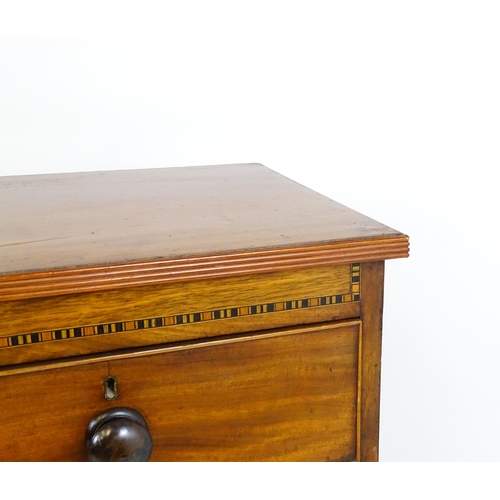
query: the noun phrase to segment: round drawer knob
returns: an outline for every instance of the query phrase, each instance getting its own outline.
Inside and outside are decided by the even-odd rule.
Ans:
[[[133,409],[125,407],[115,407],[101,413],[89,423],[86,433],[86,445],[89,460],[95,462],[127,462],[148,461],[152,451],[152,440],[148,430],[146,421],[140,413]]]

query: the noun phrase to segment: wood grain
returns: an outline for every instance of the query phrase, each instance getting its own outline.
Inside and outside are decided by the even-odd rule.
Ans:
[[[42,461],[85,460],[84,435],[87,424],[96,414],[112,406],[131,406],[146,416],[154,444],[151,460],[172,461],[277,461],[354,460],[356,456],[356,439],[359,321],[283,330],[260,335],[238,337],[189,346],[173,348],[114,359],[95,359],[93,363],[55,368],[50,371],[11,374],[2,378],[0,404],[3,409],[0,430],[0,461]],[[109,373],[118,379],[119,399],[111,403],[104,400],[102,382]],[[37,406],[30,404],[36,398]]]
[[[257,164],[9,177],[0,177],[0,394],[0,460],[85,460],[83,438],[88,422],[98,413],[114,405],[135,407],[147,417],[155,443],[152,460],[348,460],[377,461],[378,449],[384,260],[408,256],[408,237]],[[103,398],[103,378],[111,374],[118,378],[119,399],[112,404]]]
[[[284,248],[265,251],[255,251],[244,253],[203,256],[170,261],[118,264],[103,266],[6,275],[0,277],[0,302],[28,298],[47,297],[166,283],[183,283],[195,280],[237,276],[245,276],[287,270],[292,270],[357,262],[408,257],[408,236],[389,238],[381,238],[355,243],[339,243],[290,249]]]
[[[215,166],[9,177],[0,178],[0,300],[12,300],[199,279],[243,275],[326,265],[404,257],[408,255],[408,237],[304,187],[259,164]]]
[[[114,290],[103,292],[7,302],[0,303],[0,314],[3,324],[0,335],[0,365],[12,364],[79,355],[135,346],[158,344],[241,332],[350,318],[359,316],[359,302],[351,302],[357,283],[352,282],[351,266],[345,265],[249,276],[158,286]],[[136,320],[163,317],[177,321],[177,316],[201,312],[199,319],[212,318],[211,310],[236,308],[245,315],[214,320],[210,319],[193,323],[141,329],[135,329]],[[301,299],[316,298],[332,294],[345,299],[346,303],[322,306],[317,299],[307,303],[314,307],[299,307],[293,310],[280,310],[279,306],[284,300],[294,302]],[[19,340],[23,345],[9,346],[9,336],[27,334],[36,331],[35,337],[44,341],[25,343],[33,338],[29,334]],[[121,332],[96,335],[97,325],[106,325],[110,333],[113,322],[119,322]],[[250,305],[276,303],[274,312],[262,313],[263,309],[253,308],[258,314],[251,314]],[[71,329],[79,328],[86,335],[70,339]],[[54,340],[53,330],[60,330],[62,340]]]
[[[361,264],[362,281],[361,286],[363,297],[361,305],[362,334],[361,351],[361,366],[360,433],[360,461],[377,461],[379,453],[379,430],[380,396],[382,333],[383,294],[384,272],[384,261]]]

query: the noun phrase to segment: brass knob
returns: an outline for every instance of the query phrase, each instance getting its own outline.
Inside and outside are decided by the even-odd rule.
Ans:
[[[126,407],[114,407],[103,412],[93,419],[88,425],[85,438],[88,456],[89,460],[93,462],[131,462],[148,461],[152,451],[152,441],[145,418],[136,410]]]

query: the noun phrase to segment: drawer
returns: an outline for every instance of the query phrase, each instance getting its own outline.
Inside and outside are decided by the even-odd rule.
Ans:
[[[127,406],[139,411],[146,419],[153,442],[152,461],[297,461],[356,460],[359,454],[359,358],[362,326],[358,320],[285,329],[169,345],[155,349],[131,351],[113,355],[21,367],[3,372],[0,402],[3,417],[0,432],[0,460],[17,461],[86,461],[85,432],[88,424],[99,413],[115,406]],[[104,399],[104,380],[110,376],[115,377],[118,396],[113,402]]]
[[[108,351],[250,332],[356,318],[360,316],[360,264],[313,267],[307,269],[213,279],[196,280],[191,282],[127,288],[49,297],[36,297],[2,302],[0,290],[0,315],[3,319],[0,334],[0,366],[101,353]]]

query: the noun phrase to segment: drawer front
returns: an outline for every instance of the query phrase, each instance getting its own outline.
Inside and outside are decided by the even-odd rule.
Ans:
[[[200,280],[178,284],[155,285],[77,294],[0,302],[0,316],[3,320],[0,332],[0,366],[28,363],[151,345],[155,345],[248,332],[341,320],[360,317],[360,265],[312,267],[306,269],[215,279]]]
[[[354,322],[286,329],[183,345],[173,345],[161,349],[91,360],[81,365],[65,365],[36,372],[12,374],[2,377],[0,443],[0,459],[14,461],[86,460],[85,431],[90,420],[101,412],[114,406],[127,406],[138,410],[147,421],[153,442],[152,461],[278,461],[355,460],[358,455],[358,437],[360,322]],[[103,380],[110,375],[117,379],[118,397],[114,402],[104,400]]]

